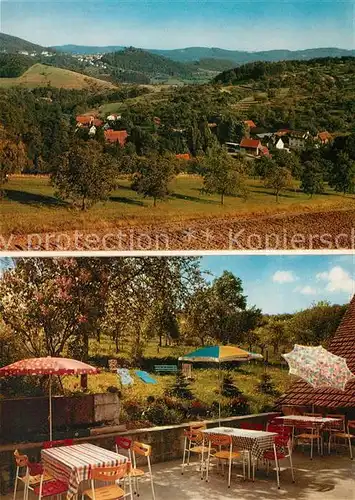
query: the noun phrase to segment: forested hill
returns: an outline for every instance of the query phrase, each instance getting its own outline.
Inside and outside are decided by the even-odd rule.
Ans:
[[[0,33],[0,52],[5,51],[9,53],[14,53],[22,51],[35,52],[40,52],[46,49],[44,47],[30,42],[21,38],[10,35],[4,33]]]
[[[191,75],[192,71],[188,66],[182,63],[176,62],[164,57],[147,52],[143,50],[131,47],[121,51],[105,54],[102,58],[102,62],[121,70],[128,71],[139,72],[151,77],[159,75],[165,75],[179,77],[187,77]]]
[[[349,74],[350,78],[355,72],[355,57],[344,57],[340,58],[319,58],[306,61],[255,62],[246,64],[229,70],[224,71],[214,78],[215,83],[234,85],[262,81],[267,81],[278,80],[280,87],[289,83],[295,83],[295,79],[299,78],[308,80],[310,77],[327,78],[335,79],[340,72],[344,77],[344,72]],[[318,74],[313,74],[314,71]]]
[[[0,78],[14,78],[20,76],[32,66],[34,62],[32,58],[30,57],[19,54],[12,54],[0,53]]]

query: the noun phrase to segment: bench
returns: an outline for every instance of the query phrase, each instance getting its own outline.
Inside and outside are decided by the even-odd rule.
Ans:
[[[178,369],[179,368],[175,365],[155,365],[154,367],[154,371],[157,372],[158,372],[177,373]]]

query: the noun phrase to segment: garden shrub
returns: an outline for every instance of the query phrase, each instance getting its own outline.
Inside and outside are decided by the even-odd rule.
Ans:
[[[225,397],[235,398],[241,395],[242,393],[235,384],[232,376],[228,374],[229,375],[224,375],[222,383],[221,394]]]
[[[276,396],[280,393],[276,390],[275,385],[273,381],[271,376],[267,373],[263,373],[260,378],[260,381],[257,387],[258,392],[269,395]]]
[[[181,372],[178,372],[175,380],[172,386],[167,390],[166,394],[169,396],[174,396],[184,400],[192,400],[194,397],[192,392],[190,388],[190,383]]]

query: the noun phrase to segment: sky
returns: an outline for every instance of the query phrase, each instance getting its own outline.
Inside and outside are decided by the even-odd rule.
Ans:
[[[275,1],[257,0],[159,0],[63,0],[57,1],[49,0],[0,0],[1,13],[0,24],[1,31],[46,46],[66,44],[93,45],[118,45],[165,49],[201,46],[250,51],[282,48],[290,50],[320,47],[354,48],[354,0],[279,0]]]
[[[213,274],[205,277],[210,280],[221,275],[224,270],[230,271],[242,280],[244,292],[248,297],[248,306],[255,305],[267,314],[291,313],[310,307],[314,303],[325,300],[333,304],[346,304],[355,293],[355,256],[347,255],[296,255],[263,255],[203,256],[201,263],[202,268]]]

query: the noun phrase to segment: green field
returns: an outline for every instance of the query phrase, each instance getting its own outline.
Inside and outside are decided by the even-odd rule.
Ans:
[[[29,88],[50,86],[54,87],[72,89],[82,89],[90,87],[95,87],[99,89],[110,88],[114,88],[113,84],[72,71],[38,63],[27,70],[24,74],[17,78],[0,78],[0,88],[7,88],[15,86],[19,86]]]
[[[288,370],[273,366],[266,367],[261,363],[250,364],[242,363],[239,369],[228,370],[224,369],[222,373],[232,375],[234,383],[243,393],[247,397],[252,413],[260,412],[266,404],[272,406],[277,397],[263,394],[256,390],[261,374],[266,371],[270,376],[278,393],[283,393],[292,382],[292,378],[288,374]],[[122,391],[123,408],[126,401],[135,401],[145,407],[147,396],[153,396],[158,399],[163,396],[165,391],[173,382],[175,377],[171,375],[160,375],[152,374],[159,384],[153,385],[148,385],[142,382],[138,377],[134,376],[134,386],[126,388],[122,387],[116,374],[104,371],[98,375],[88,377],[88,392],[106,392],[108,387],[116,387]],[[192,374],[191,389],[196,399],[209,406],[219,398],[219,377],[218,368],[213,367],[206,369],[200,369],[196,363],[193,368]],[[159,354],[155,343],[149,343],[144,352],[144,357],[171,357],[176,359],[176,365],[179,356],[194,349],[193,347],[180,346],[172,347],[159,347]],[[91,354],[97,354],[113,356],[114,348],[113,343],[103,335],[99,343],[91,339]],[[80,392],[80,386],[78,377],[73,376],[63,378],[64,388],[71,393]],[[123,351],[117,355],[124,358],[129,356],[129,352]],[[226,404],[229,399],[221,397],[222,404]]]
[[[197,219],[207,219],[215,217],[238,216],[256,216],[260,214],[289,213],[337,208],[354,208],[354,197],[350,196],[345,197],[330,190],[323,194],[311,198],[299,191],[296,183],[294,189],[282,194],[277,204],[274,195],[270,189],[266,189],[259,180],[249,180],[249,198],[245,201],[238,197],[226,197],[224,206],[221,206],[217,195],[201,195],[202,180],[199,176],[180,175],[171,184],[169,197],[154,208],[151,199],[142,197],[130,189],[130,182],[128,178],[120,179],[118,188],[106,203],[99,203],[87,212],[74,210],[57,200],[47,177],[20,176],[11,178],[6,186],[5,196],[0,202],[2,218],[1,227],[1,234],[26,234],[37,232],[57,231],[81,229],[100,229],[161,222],[176,222]]]

